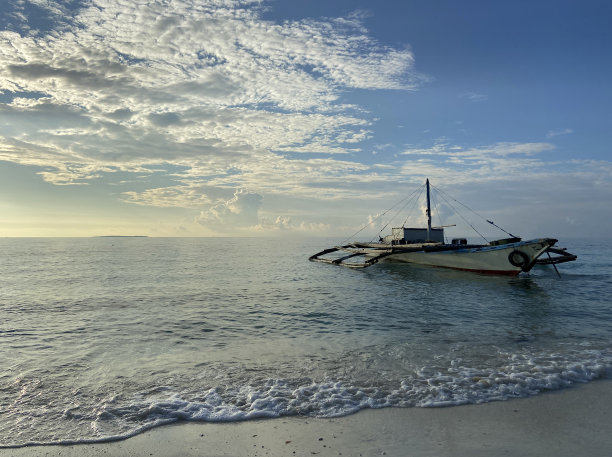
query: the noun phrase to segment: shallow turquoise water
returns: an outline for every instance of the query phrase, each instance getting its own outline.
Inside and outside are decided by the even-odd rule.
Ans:
[[[5,446],[33,443],[96,441],[128,436],[153,426],[177,420],[231,421],[288,415],[339,416],[370,407],[409,407],[448,406],[528,396],[612,375],[612,264],[609,243],[577,241],[560,242],[580,259],[560,266],[560,280],[551,267],[538,267],[529,274],[512,279],[424,267],[383,263],[361,271],[308,262],[307,257],[330,244],[327,240],[93,238],[89,239],[0,239],[0,362],[0,443]]]

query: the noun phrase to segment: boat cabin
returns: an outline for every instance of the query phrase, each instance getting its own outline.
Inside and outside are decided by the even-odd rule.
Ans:
[[[403,244],[415,244],[429,242],[435,242],[444,243],[444,228],[431,228],[428,238],[428,228],[410,228],[400,227],[398,228],[392,228],[392,234],[384,237],[383,242],[394,245]]]

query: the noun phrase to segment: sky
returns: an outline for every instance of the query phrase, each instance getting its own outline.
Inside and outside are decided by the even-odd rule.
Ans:
[[[3,0],[0,6],[0,237],[130,235],[165,236],[320,236],[345,238],[372,220],[371,230],[378,231],[382,213],[414,192],[428,177],[433,185],[474,210],[465,219],[453,214],[454,200],[439,200],[440,223],[457,224],[455,235],[463,235],[459,222],[480,216],[521,237],[609,237],[612,226],[612,3],[607,1],[539,0],[504,2],[485,0],[334,0]],[[421,202],[407,224],[418,225],[425,221]]]

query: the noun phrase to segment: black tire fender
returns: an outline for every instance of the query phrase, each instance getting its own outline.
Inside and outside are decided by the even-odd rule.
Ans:
[[[508,255],[508,259],[509,261],[513,266],[522,268],[526,266],[528,264],[529,260],[528,256],[524,253],[518,250],[514,250]]]

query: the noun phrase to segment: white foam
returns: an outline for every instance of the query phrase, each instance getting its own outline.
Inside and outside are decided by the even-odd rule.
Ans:
[[[257,385],[215,387],[199,392],[184,393],[170,386],[162,386],[138,393],[128,400],[112,396],[98,404],[93,413],[75,406],[65,408],[62,417],[72,421],[90,421],[94,438],[56,441],[52,444],[89,443],[123,439],[157,426],[181,420],[192,421],[224,422],[297,415],[323,417],[335,417],[351,414],[365,408],[404,407],[440,407],[492,401],[531,396],[547,390],[554,390],[612,375],[612,353],[585,348],[560,354],[498,354],[496,368],[483,361],[482,366],[473,366],[460,358],[436,358],[437,366],[408,370],[402,378],[392,382],[373,380],[362,384],[354,380],[331,380],[320,382],[276,379],[264,381]],[[50,444],[29,442],[25,444]]]
[[[291,415],[303,415],[321,417],[335,417],[350,414],[365,408],[400,407],[435,407],[487,402],[534,395],[546,390],[554,390],[612,374],[612,357],[592,352],[591,360],[581,361],[561,360],[554,355],[543,357],[507,355],[507,365],[495,369],[464,366],[460,360],[451,360],[446,371],[423,368],[404,378],[396,388],[374,387],[358,387],[346,382],[334,381],[318,383],[313,382],[296,386],[285,380],[270,380],[263,386],[244,386],[234,389],[212,388],[199,395],[197,399],[187,400],[178,393],[166,392],[154,399],[144,396],[132,405],[131,409],[118,411],[110,409],[111,416],[121,417],[123,421],[154,423],[171,420],[191,420],[217,422],[237,421],[258,418],[272,418]],[[99,414],[100,421],[108,420],[108,415]]]

